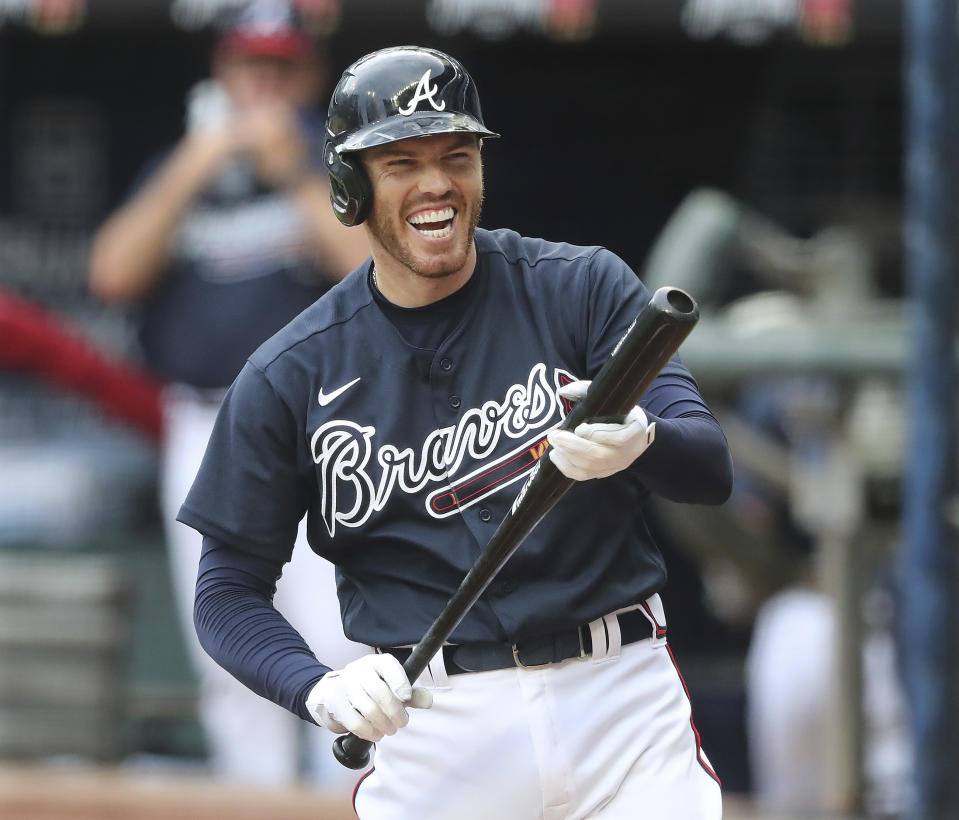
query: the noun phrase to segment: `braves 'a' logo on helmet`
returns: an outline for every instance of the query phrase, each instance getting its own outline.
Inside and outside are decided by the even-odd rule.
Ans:
[[[427,69],[422,76],[418,83],[411,99],[406,107],[398,107],[398,113],[404,115],[410,115],[415,111],[419,102],[424,100],[429,102],[433,109],[437,111],[443,111],[446,107],[446,103],[443,99],[437,102],[436,96],[439,91],[439,86],[435,83],[431,88],[429,83],[431,71]]]

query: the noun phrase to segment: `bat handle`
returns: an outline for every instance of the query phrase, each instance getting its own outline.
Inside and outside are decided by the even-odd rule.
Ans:
[[[591,423],[601,423],[624,424],[626,420],[626,414],[614,414],[612,415],[605,415],[589,417],[588,421]]]
[[[358,769],[366,767],[370,761],[370,752],[371,742],[349,733],[337,737],[333,744],[333,753],[336,760],[345,767],[352,769]]]

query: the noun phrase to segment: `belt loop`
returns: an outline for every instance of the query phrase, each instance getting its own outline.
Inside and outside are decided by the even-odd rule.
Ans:
[[[653,639],[663,638],[667,634],[665,611],[660,597],[658,593],[646,599],[638,608],[650,623],[653,631]]]
[[[622,637],[618,617],[615,613],[603,617],[607,632],[608,638],[607,659],[617,658],[621,655],[622,641]]]
[[[441,690],[448,690],[451,688],[445,663],[444,647],[441,647],[439,651],[432,657],[428,665],[428,670],[432,678],[432,684],[429,688]]]
[[[592,662],[605,660],[607,656],[607,639],[605,623],[603,617],[590,622],[588,625],[590,631],[592,646]]]
[[[664,607],[660,595],[656,593],[645,601],[654,617],[657,633],[662,633],[666,631],[667,623]]]

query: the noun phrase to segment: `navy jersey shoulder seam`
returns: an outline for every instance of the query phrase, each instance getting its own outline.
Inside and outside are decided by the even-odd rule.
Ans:
[[[353,312],[343,318],[332,321],[322,327],[312,331],[306,335],[291,342],[280,350],[261,366],[253,361],[255,354],[251,355],[247,361],[266,377],[266,370],[281,357],[301,344],[305,343],[314,337],[352,320],[363,310],[373,304],[372,297],[370,300],[357,306]]]
[[[604,246],[582,247],[582,252],[570,255],[556,255],[544,256],[532,262],[527,254],[511,257],[500,247],[486,248],[479,251],[479,255],[491,255],[498,254],[511,263],[522,261],[528,264],[530,268],[536,267],[540,262],[559,261],[573,261],[583,259],[589,266],[594,256],[600,251],[605,250]]]

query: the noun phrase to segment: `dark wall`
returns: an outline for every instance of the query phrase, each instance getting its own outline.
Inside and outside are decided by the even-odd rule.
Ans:
[[[488,224],[514,224],[531,233],[611,246],[639,267],[650,244],[678,203],[692,189],[706,184],[723,188],[802,235],[834,222],[856,223],[884,246],[897,234],[901,152],[898,54],[887,50],[823,52],[793,46],[752,49],[668,43],[614,47],[602,44],[565,49],[517,46],[479,52],[474,60],[489,124],[504,133],[504,141],[488,145]],[[883,251],[886,278],[892,283],[899,277],[892,245]]]
[[[654,237],[684,195],[698,185],[720,186],[803,234],[832,221],[858,221],[884,244],[885,278],[896,284],[895,245],[888,230],[900,204],[900,59],[894,43],[820,50],[785,41],[753,49],[672,39],[661,42],[619,40],[560,45],[542,39],[516,38],[500,43],[430,37],[420,40],[460,55],[478,81],[488,125],[504,135],[486,146],[488,196],[484,223],[557,239],[606,244],[639,268]],[[63,38],[43,38],[17,30],[6,31],[0,52],[0,121],[17,121],[17,112],[39,100],[79,100],[101,124],[105,146],[105,191],[85,212],[91,222],[103,217],[126,189],[143,158],[176,138],[181,128],[184,91],[206,71],[207,38],[162,27],[152,31],[102,31]],[[382,34],[342,37],[331,44],[330,55],[336,74],[357,55],[392,42]],[[15,208],[15,174],[8,159],[0,170],[0,212]],[[11,128],[2,128],[2,157],[11,158]]]

